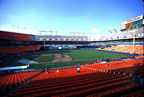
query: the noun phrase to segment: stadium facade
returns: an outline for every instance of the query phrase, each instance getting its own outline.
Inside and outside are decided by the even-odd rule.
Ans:
[[[11,32],[5,31],[0,31],[0,37],[1,51],[1,55],[4,54],[16,54],[20,52],[40,50],[38,49],[42,48],[59,49],[75,49],[78,47],[87,47],[100,45],[104,45],[116,43],[121,43],[126,42],[131,44],[132,43],[134,38],[135,38],[135,42],[141,43],[143,42],[144,32],[144,15],[141,15],[123,22],[120,24],[121,31],[120,31],[116,33],[112,33],[108,35],[103,35],[99,37],[93,36],[94,37],[88,36],[73,36],[55,35],[37,35],[23,34]],[[31,49],[26,49],[28,47],[26,46],[30,46],[33,48],[30,50]],[[20,50],[23,46],[24,50]],[[11,48],[12,50],[11,52],[8,48]],[[13,50],[16,48],[18,49],[17,51]],[[18,47],[15,47],[16,46]]]
[[[136,17],[123,22],[122,22],[120,26],[121,29],[122,30],[116,33],[112,33],[108,35],[103,35],[98,37],[96,36],[75,36],[54,35],[32,35],[16,33],[12,32],[4,31],[0,31],[0,35],[1,43],[2,47],[4,45],[12,47],[15,45],[20,46],[20,45],[22,46],[33,45],[37,50],[37,46],[45,47],[47,48],[54,49],[60,49],[58,48],[67,49],[74,49],[78,46],[87,47],[94,44],[95,46],[98,43],[104,44],[111,41],[115,42],[116,41],[121,41],[132,42],[132,41],[135,36],[136,42],[141,42],[143,41],[144,33],[144,15],[141,15]],[[135,35],[134,33],[135,31]]]

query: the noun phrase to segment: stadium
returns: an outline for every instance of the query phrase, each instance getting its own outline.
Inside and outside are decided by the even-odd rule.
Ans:
[[[82,96],[91,97],[143,97],[144,87],[144,45],[143,41],[144,33],[144,15],[141,15],[121,23],[121,31],[118,32],[114,29],[112,30],[116,32],[109,35],[103,35],[98,38],[87,36],[76,36],[75,34],[84,32],[71,32],[72,35],[67,36],[63,35],[57,35],[57,31],[40,31],[41,35],[24,34],[6,31],[0,31],[0,80],[0,87],[1,92],[0,95],[3,97],[24,97],[22,96],[31,97],[38,96],[69,97],[84,97]],[[78,67],[80,71],[78,73]]]

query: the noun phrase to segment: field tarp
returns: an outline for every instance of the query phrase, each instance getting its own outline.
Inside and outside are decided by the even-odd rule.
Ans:
[[[39,62],[37,62],[26,59],[20,59],[22,60],[18,60],[17,63],[24,64],[35,64]]]

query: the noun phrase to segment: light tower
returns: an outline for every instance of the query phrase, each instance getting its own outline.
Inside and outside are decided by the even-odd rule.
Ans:
[[[52,34],[53,35],[54,32],[57,36],[58,31],[57,33],[57,31],[49,30],[43,30],[39,31],[40,33],[41,36],[43,32],[44,33],[46,34],[44,35],[50,35],[48,34],[49,32],[51,36]]]
[[[133,50],[132,51],[134,57],[135,55],[134,56],[135,52],[135,38],[136,28],[134,29],[133,38]]]
[[[108,30],[112,35],[112,31],[115,31],[113,32],[117,33],[117,31],[115,27],[112,28]]]
[[[70,32],[70,37],[73,33],[75,37],[77,35],[75,34],[83,35],[86,33],[84,32]]]
[[[57,36],[57,31],[47,30],[43,30],[39,31],[40,33],[40,35],[44,35],[41,33],[45,33],[46,36],[49,35],[48,33],[50,33],[51,37],[52,36],[54,32]],[[47,38],[43,39],[44,43],[44,49],[45,47],[45,43],[46,39]]]

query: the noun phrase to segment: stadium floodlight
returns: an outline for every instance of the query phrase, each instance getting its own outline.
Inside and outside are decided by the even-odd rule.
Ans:
[[[56,36],[58,32],[59,31],[56,31]]]
[[[75,37],[76,32],[70,32],[70,37],[73,33]]]
[[[44,33],[47,35],[49,35],[46,33],[50,33],[51,36],[53,32],[54,33],[57,35],[57,31],[49,30],[43,30],[39,31],[40,33],[41,36],[43,32]]]
[[[85,32],[76,32],[79,34],[83,34],[84,36]]]
[[[111,28],[110,30],[107,30],[112,34]]]
[[[109,31],[112,35],[112,31],[115,31],[113,32],[117,33],[117,31],[115,27],[111,28]]]
[[[116,29],[114,27],[114,31],[117,33]]]
[[[79,35],[81,34],[84,35],[86,33],[84,32],[70,32],[70,37],[73,33],[75,37],[76,34],[80,34]]]

